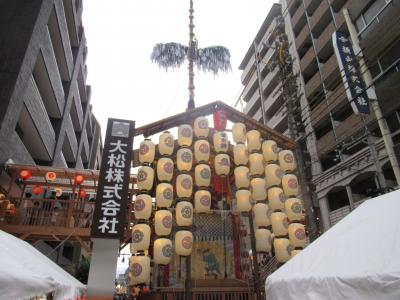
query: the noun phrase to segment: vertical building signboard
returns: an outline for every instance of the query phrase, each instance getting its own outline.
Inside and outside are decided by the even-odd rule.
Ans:
[[[365,83],[360,73],[360,67],[354,52],[350,39],[342,32],[333,32],[332,37],[333,45],[336,56],[348,99],[355,114],[370,114],[369,99],[366,89]]]
[[[135,124],[133,121],[114,119],[109,119],[108,121],[102,160],[98,183],[96,201],[94,215],[91,230],[91,238],[122,239],[126,220],[126,213],[128,194],[132,153],[133,139]]]

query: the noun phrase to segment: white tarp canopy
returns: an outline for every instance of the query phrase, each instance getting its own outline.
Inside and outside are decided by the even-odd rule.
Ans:
[[[54,293],[54,300],[74,299],[81,294],[86,287],[72,276],[28,243],[5,232],[0,230],[0,299],[28,299],[32,297],[44,295],[48,293]]]
[[[400,191],[395,191],[364,202],[364,203],[311,244],[299,254],[267,278],[265,285],[267,300],[306,300],[321,300],[325,299],[336,300],[350,299],[355,300],[400,300]]]

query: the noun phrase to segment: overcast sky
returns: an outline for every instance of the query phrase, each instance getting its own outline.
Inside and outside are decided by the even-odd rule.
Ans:
[[[187,45],[188,37],[188,16],[189,0],[84,0],[83,22],[88,46],[88,55],[87,59],[88,71],[87,83],[93,87],[91,101],[95,115],[99,121],[104,135],[106,127],[107,118],[111,117],[125,119],[135,120],[138,127],[174,114],[182,112],[186,109],[188,98],[187,66],[168,72],[160,69],[150,61],[150,54],[155,43],[177,42]],[[212,73],[195,72],[195,98],[196,106],[219,100],[231,105],[238,96],[241,88],[239,65],[273,3],[278,1],[262,0],[194,0],[195,18],[195,32],[200,48],[216,45],[226,46],[231,53],[232,72],[214,77]],[[124,268],[120,263],[118,272],[122,272]]]

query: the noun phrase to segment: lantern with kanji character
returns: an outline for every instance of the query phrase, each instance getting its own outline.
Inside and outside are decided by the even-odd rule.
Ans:
[[[199,187],[207,187],[210,185],[211,177],[211,170],[209,165],[204,164],[200,164],[195,167],[195,184]]]
[[[208,141],[206,140],[204,140],[200,139],[202,140],[197,140],[194,144],[194,153],[195,159],[197,163],[203,163],[208,162],[210,155],[210,146]]]
[[[146,220],[150,218],[152,211],[152,199],[150,195],[146,194],[139,194],[138,196],[137,194],[134,204],[134,210],[135,218],[139,220],[142,219]]]
[[[289,150],[283,150],[279,152],[279,162],[281,169],[285,172],[292,172],[295,170],[296,166],[296,165],[293,152]]]
[[[191,226],[193,222],[193,204],[187,201],[181,201],[177,203],[175,211],[176,213],[176,221],[178,226]]]
[[[178,129],[178,142],[179,146],[184,147],[188,147],[192,145],[193,134],[191,125],[186,124],[182,124],[184,125],[180,125]]]
[[[209,123],[207,118],[205,117],[197,117],[194,122],[194,132],[196,136],[196,137],[201,138],[207,137],[209,133]]]
[[[155,155],[155,146],[153,142],[149,139],[146,139],[142,142],[141,143],[139,149],[139,160],[141,164],[150,164],[154,161]]]
[[[173,176],[174,164],[171,158],[163,157],[159,159],[157,163],[157,176],[159,181],[164,182],[162,181],[166,181],[168,182],[172,180]]]
[[[194,197],[195,209],[196,213],[202,213],[209,212],[211,207],[211,194],[209,191],[205,190],[197,190]]]
[[[188,174],[179,174],[176,179],[176,192],[178,197],[181,198],[187,198],[191,197],[193,188],[193,182],[192,177]]]
[[[148,166],[143,166],[139,168],[137,175],[137,185],[139,190],[142,191],[142,190],[147,191],[151,190],[153,186],[154,176],[154,169]]]
[[[192,232],[185,230],[180,230],[182,231],[177,231],[175,235],[175,251],[177,255],[182,256],[187,256],[191,255],[192,251],[193,241],[193,236]]]
[[[173,188],[172,184],[163,182],[157,185],[156,192],[156,203],[159,208],[169,208],[171,205],[173,201]]]
[[[215,157],[214,163],[215,165],[215,171],[217,175],[221,176],[225,176],[229,174],[230,170],[230,159],[228,154],[217,154]]]
[[[304,225],[299,223],[293,223],[289,225],[288,229],[288,233],[290,244],[295,248],[304,248],[306,244],[306,233]]]
[[[216,153],[225,153],[228,151],[229,147],[229,142],[227,133],[222,131],[218,131],[220,132],[215,132],[213,136],[213,140],[214,148]]]
[[[163,209],[162,210],[158,210],[155,214],[154,219],[155,228],[155,232],[157,236],[167,236],[171,233],[173,220],[172,218],[172,214],[169,210]]]
[[[222,131],[226,129],[227,121],[227,116],[226,112],[222,110],[218,110],[213,113],[214,128],[218,131]]]
[[[302,221],[304,220],[303,207],[301,200],[296,198],[290,198],[285,201],[285,211],[287,214],[289,220],[292,221]]]
[[[159,136],[159,152],[161,155],[165,155],[169,156],[172,155],[174,148],[174,138],[172,134],[170,132],[166,131]]]
[[[173,251],[172,246],[172,242],[170,239],[164,238],[159,238],[154,241],[154,247],[153,251],[154,259],[154,263],[160,265],[166,265],[170,263],[172,258]]]
[[[130,246],[130,250],[132,254],[136,253],[140,251],[144,252],[144,251],[149,249],[151,233],[151,229],[149,225],[147,224],[137,224],[133,226],[132,231],[132,241]]]
[[[129,271],[131,275],[130,278],[130,283],[132,286],[142,284],[146,284],[149,282],[150,278],[150,258],[147,256],[132,256],[130,259],[129,267]]]
[[[188,148],[182,148],[177,151],[177,167],[179,171],[190,171],[192,168],[193,160],[193,156],[192,151]]]
[[[295,197],[298,195],[299,189],[298,183],[297,176],[292,174],[287,174],[282,177],[282,184],[283,190],[286,196],[289,197]]]

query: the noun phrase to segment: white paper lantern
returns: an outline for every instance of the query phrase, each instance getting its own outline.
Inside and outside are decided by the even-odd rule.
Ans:
[[[196,136],[196,137],[201,138],[207,137],[209,133],[209,123],[207,118],[205,117],[197,117],[194,122],[194,132]]]
[[[56,173],[51,171],[50,172],[46,172],[45,177],[46,181],[51,182],[55,181],[57,177]]]
[[[265,178],[254,178],[252,179],[251,179],[250,183],[252,194],[252,199],[255,201],[262,201],[266,200],[267,196],[267,194]]]
[[[211,205],[211,194],[209,191],[205,190],[198,190],[195,194],[194,199],[195,205],[195,209],[196,213],[205,213],[210,211]]]
[[[263,158],[262,154],[258,153],[253,153],[249,155],[249,167],[251,175],[263,175],[264,173],[264,165]]]
[[[295,223],[293,223],[289,225],[288,230],[289,240],[291,245],[295,248],[304,248],[306,244],[306,233],[305,228],[303,224]]]
[[[249,212],[251,209],[251,202],[250,204],[251,193],[250,191],[245,189],[242,189],[237,191],[236,192],[237,210],[240,212]]]
[[[192,151],[188,148],[182,148],[177,151],[177,166],[178,170],[183,171],[190,171],[192,168],[193,160],[193,156]]]
[[[184,230],[176,232],[175,237],[175,251],[177,255],[182,256],[187,256],[191,255],[192,251],[193,241],[193,236],[192,232]]]
[[[248,151],[246,145],[244,144],[238,144],[233,147],[233,151],[234,161],[235,165],[245,165],[247,164],[249,159],[248,155]]]
[[[192,193],[193,185],[193,181],[191,176],[187,174],[181,174],[177,176],[176,181],[176,188],[177,196],[180,198],[187,198],[191,197]]]
[[[257,227],[266,227],[271,225],[270,216],[270,212],[267,204],[258,202],[260,203],[256,203],[253,207],[254,218],[254,222]]]
[[[146,284],[149,282],[150,278],[150,258],[147,256],[131,256],[129,266],[130,276],[131,274],[130,279],[131,279],[130,284],[133,285]]]
[[[291,251],[291,258],[292,258],[300,253],[302,250],[296,249],[295,249]]]
[[[229,155],[225,154],[217,154],[215,157],[215,162],[214,160],[215,166],[215,171],[217,175],[221,176],[225,176],[229,174],[230,170],[230,160]]]
[[[150,164],[154,161],[155,155],[155,146],[153,142],[149,139],[146,139],[142,142],[141,143],[139,149],[139,160],[141,164],[146,163]]]
[[[213,140],[214,148],[216,153],[225,153],[228,151],[229,147],[229,142],[227,133],[222,131],[217,131],[219,132],[215,132],[213,136]]]
[[[271,209],[273,212],[278,211],[284,211],[285,209],[285,203],[286,197],[281,188],[275,187],[273,187],[268,189],[268,199],[269,205]]]
[[[250,153],[259,151],[261,148],[261,136],[259,131],[255,130],[251,130],[246,133],[247,141],[248,150]]]
[[[287,236],[288,232],[288,221],[287,216],[285,213],[281,212],[273,212],[271,215],[271,220],[273,233],[278,237]]]
[[[283,263],[287,262],[291,257],[292,247],[290,244],[289,240],[285,238],[275,238],[273,242],[273,244],[275,252],[275,256],[278,262]]]
[[[133,254],[139,251],[144,251],[149,249],[151,233],[151,229],[149,225],[145,224],[137,224],[133,226],[132,231],[132,241],[130,246],[130,250],[132,254]]]
[[[171,205],[173,201],[173,188],[172,184],[168,183],[161,183],[157,185],[156,192],[156,203],[159,208],[169,208]]]
[[[204,163],[208,162],[210,155],[210,146],[208,141],[206,140],[197,140],[194,145],[194,151],[196,162],[199,163],[204,162]]]
[[[287,174],[282,177],[282,184],[283,190],[286,196],[289,197],[295,197],[298,195],[299,191],[299,186],[297,178],[297,176],[292,174]]]
[[[243,145],[246,141],[246,128],[245,124],[241,123],[234,123],[232,127],[232,131],[233,139],[236,144],[241,143],[243,143]]]
[[[304,220],[303,207],[301,200],[296,198],[290,198],[285,201],[285,211],[290,221],[302,221]]]
[[[193,135],[192,128],[191,126],[187,124],[182,124],[184,125],[180,125],[178,129],[178,142],[179,146],[184,147],[184,146],[188,147],[192,145],[192,141]]]
[[[234,169],[235,183],[237,189],[246,188],[246,189],[249,188],[250,183],[250,179],[249,168],[248,168],[244,166],[239,166]]]
[[[182,201],[177,203],[175,213],[176,211],[176,221],[178,226],[191,226],[193,222],[193,204],[187,201]]]
[[[296,165],[293,152],[289,150],[283,150],[279,152],[279,162],[281,169],[285,172],[292,172],[296,169]]]
[[[167,265],[171,262],[173,250],[172,247],[172,242],[170,239],[164,238],[159,238],[154,241],[154,248],[153,252],[154,256],[154,263],[160,265]]]
[[[262,152],[264,157],[264,161],[267,163],[272,163],[277,161],[278,159],[278,149],[277,144],[275,141],[271,140],[265,140],[262,144]]]
[[[135,211],[134,213],[137,220],[141,220],[142,219],[146,220],[150,218],[152,211],[152,199],[150,195],[144,194],[140,194],[138,195],[137,195],[134,203],[134,207]]]
[[[267,185],[267,187],[279,186],[281,184],[282,178],[284,174],[279,165],[275,164],[269,164],[265,166],[265,173]]]
[[[159,159],[157,163],[157,176],[159,181],[171,181],[173,177],[174,164],[172,160],[172,159],[164,157],[163,157]]]
[[[205,164],[200,164],[195,167],[195,184],[199,187],[206,187],[210,186],[211,176],[211,171],[210,166],[209,166]]]
[[[159,210],[155,213],[154,220],[155,228],[155,232],[157,236],[167,236],[171,233],[173,220],[172,217],[172,213],[168,210]]]
[[[166,131],[162,133],[159,138],[159,153],[162,155],[168,155],[168,156],[172,155],[174,148],[174,138],[172,134],[170,132]]]
[[[264,228],[260,228],[255,231],[256,245],[256,251],[259,252],[270,252],[271,250],[271,234],[270,230]]]
[[[145,191],[151,190],[153,186],[154,176],[154,171],[151,167],[147,166],[143,166],[139,168],[137,175],[137,185],[139,190],[147,190]]]

